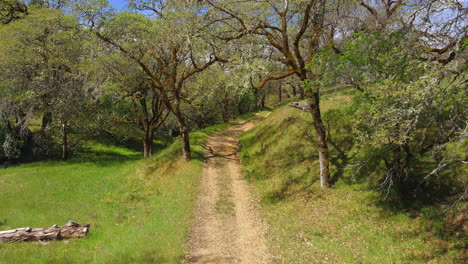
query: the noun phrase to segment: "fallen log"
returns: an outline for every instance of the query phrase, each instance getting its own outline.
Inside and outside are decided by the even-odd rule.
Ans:
[[[310,108],[309,104],[308,104],[305,102],[290,102],[288,105],[291,107],[299,109],[305,112],[311,112],[311,108]]]
[[[20,242],[33,241],[56,240],[60,240],[64,239],[84,237],[88,233],[90,225],[88,224],[81,225],[75,222],[70,220],[67,224],[61,227],[55,225],[51,227],[47,228],[30,228],[30,227],[14,229],[12,230],[0,231],[0,242],[9,243]]]

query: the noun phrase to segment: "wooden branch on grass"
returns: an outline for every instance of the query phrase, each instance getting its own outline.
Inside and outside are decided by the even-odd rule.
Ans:
[[[55,240],[59,240],[73,238],[77,238],[84,237],[88,233],[90,225],[86,224],[82,226],[75,222],[70,220],[67,224],[61,227],[55,225],[51,227],[47,228],[30,228],[30,227],[14,229],[12,230],[0,231],[0,242],[8,243],[21,242],[34,241]]]
[[[311,109],[308,103],[304,102],[292,102],[288,104],[288,106],[299,109],[305,112],[311,112]]]

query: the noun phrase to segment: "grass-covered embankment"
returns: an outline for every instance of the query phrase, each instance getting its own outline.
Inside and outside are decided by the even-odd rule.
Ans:
[[[240,139],[243,168],[247,178],[255,185],[257,194],[260,198],[264,216],[271,227],[270,240],[274,252],[278,252],[278,263],[457,263],[460,259],[460,248],[453,241],[442,240],[432,228],[434,224],[420,214],[398,210],[392,210],[379,204],[381,194],[363,181],[352,184],[353,180],[342,178],[353,173],[345,173],[332,189],[326,191],[320,190],[318,156],[314,142],[314,132],[309,114],[287,106],[283,106],[274,111],[269,117],[252,130],[243,135]],[[325,111],[342,106],[351,99],[342,95],[323,100],[321,108]],[[337,156],[335,149],[331,146],[334,161],[346,165],[346,156]],[[335,175],[344,173],[335,171]],[[354,170],[351,166],[346,170]]]
[[[230,124],[223,124],[191,133],[191,140],[194,159],[187,164],[181,157],[181,146],[179,140],[147,160],[140,159],[141,153],[124,148],[100,144],[95,144],[86,152],[68,162],[51,161],[27,164],[0,169],[0,230],[22,227],[46,227],[54,224],[63,225],[70,219],[83,223],[91,223],[90,235],[83,239],[70,240],[65,242],[0,244],[0,263],[179,263],[184,255],[184,247],[197,193],[197,188],[202,170],[203,149],[201,145],[210,134],[230,126]]]

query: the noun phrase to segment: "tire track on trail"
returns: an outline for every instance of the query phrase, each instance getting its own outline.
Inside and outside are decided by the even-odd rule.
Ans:
[[[238,137],[243,133],[254,127],[261,119],[258,116],[255,120],[242,123],[210,136],[205,144],[205,160],[199,195],[196,207],[195,218],[188,243],[188,253],[185,259],[184,263],[272,263],[272,257],[269,251],[266,238],[267,226],[260,214],[258,202],[252,194],[248,183],[241,172],[239,160],[237,156],[238,150]]]

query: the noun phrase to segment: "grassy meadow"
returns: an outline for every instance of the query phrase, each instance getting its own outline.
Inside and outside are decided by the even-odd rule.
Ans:
[[[197,188],[202,169],[203,150],[201,146],[209,134],[226,128],[231,124],[223,124],[192,133],[191,138],[194,159],[189,163],[182,161],[179,140],[147,160],[141,159],[142,153],[126,148],[96,143],[90,143],[89,149],[67,162],[55,161],[33,163],[7,167],[0,169],[0,231],[21,227],[46,227],[54,224],[63,225],[69,220],[91,224],[90,233],[86,238],[57,242],[0,244],[0,263],[179,263],[184,255],[184,246],[197,193]]]

